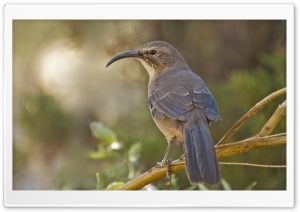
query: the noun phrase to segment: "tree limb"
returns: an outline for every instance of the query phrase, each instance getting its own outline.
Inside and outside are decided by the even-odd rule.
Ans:
[[[216,153],[219,159],[220,158],[225,158],[235,156],[233,155],[243,154],[259,147],[275,146],[285,144],[286,142],[286,133],[281,133],[283,134],[280,134],[269,136],[262,137],[258,136],[251,137],[241,141],[237,142],[230,143],[222,145],[216,147]]]
[[[233,126],[223,137],[219,142],[217,145],[225,144],[235,133],[242,125],[242,124],[246,122],[246,120],[250,118],[256,114],[259,110],[274,99],[286,93],[286,88],[283,88],[271,94],[262,100],[249,110],[240,120],[236,122]]]
[[[263,147],[269,147],[274,146],[281,145],[286,143],[286,134],[285,133],[281,134],[263,137],[257,136],[246,139],[242,141],[226,144],[219,146],[215,146],[216,152],[218,158],[225,158],[246,153],[253,149]],[[165,176],[166,176],[166,166],[160,167],[153,167],[148,171],[142,174],[136,178],[128,182],[121,187],[120,190],[137,190],[141,189],[148,184],[153,182]],[[183,170],[185,170],[185,160],[176,160],[170,165],[169,170],[170,174],[173,174]]]
[[[281,119],[286,113],[286,99],[277,109],[271,117],[263,127],[260,132],[259,134],[261,137],[265,136],[270,135]]]

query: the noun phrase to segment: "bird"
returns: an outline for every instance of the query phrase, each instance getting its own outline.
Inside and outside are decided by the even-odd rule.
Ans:
[[[135,50],[127,51],[114,57],[107,63],[106,67],[121,59],[128,58],[135,58],[142,64],[149,74],[148,93],[148,106],[150,110],[152,118],[157,126],[164,135],[167,141],[167,148],[163,159],[160,165],[168,165],[168,156],[171,144],[175,141],[182,144],[186,163],[186,171],[190,184],[205,184],[215,186],[220,185],[220,171],[212,137],[209,128],[210,124],[219,120],[220,118],[217,102],[203,80],[191,70],[187,63],[180,53],[170,44],[164,41],[153,41],[143,45]]]

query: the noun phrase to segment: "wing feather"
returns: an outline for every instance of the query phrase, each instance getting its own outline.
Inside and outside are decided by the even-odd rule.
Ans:
[[[180,87],[174,88],[168,92],[164,92],[160,90],[155,90],[157,91],[152,92],[149,98],[148,104],[151,111],[152,117],[162,119],[166,116],[172,119],[180,120],[182,121],[186,121],[188,117],[191,110],[195,107],[199,108],[203,110],[207,119],[213,121],[217,121],[219,117],[218,105],[212,95],[206,87],[198,87],[191,92],[181,86]]]

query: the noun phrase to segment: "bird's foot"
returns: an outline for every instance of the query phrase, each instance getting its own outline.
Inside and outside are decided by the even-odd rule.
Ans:
[[[169,168],[171,163],[172,163],[173,159],[171,158],[167,160],[166,163],[166,175],[167,179],[170,181],[171,187],[172,185],[171,179],[170,172]]]
[[[184,154],[178,159],[181,161],[185,159],[185,154]]]
[[[169,159],[164,159],[160,162],[157,162],[157,166],[161,166],[170,165],[173,161],[173,159],[171,158]]]
[[[157,161],[157,166],[162,166],[166,165],[166,161],[162,160],[164,161],[158,162]]]
[[[171,178],[170,171],[169,169],[170,165],[173,161],[173,159],[171,158],[169,159],[168,159],[164,161],[164,160],[161,162],[157,162],[157,166],[166,166],[166,177],[170,182],[170,183],[172,187]]]

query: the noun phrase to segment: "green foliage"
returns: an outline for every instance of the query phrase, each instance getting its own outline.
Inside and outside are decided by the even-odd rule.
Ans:
[[[99,190],[103,187],[102,182],[98,171],[96,174],[96,190]]]
[[[116,135],[115,134],[111,129],[104,127],[102,123],[96,122],[94,122],[90,124],[91,132],[92,130],[92,135],[99,140],[102,140],[100,141],[104,142],[109,145],[116,141],[117,141]]]
[[[123,149],[122,145],[118,142],[116,134],[110,129],[106,127],[100,122],[94,122],[90,124],[90,126],[93,136],[97,139],[98,145],[97,144],[98,151],[96,152],[89,153],[89,157],[92,159],[101,161],[101,167],[105,167],[105,172],[104,169],[96,173],[96,189],[99,190],[100,189],[115,190],[122,186],[126,181],[135,177],[138,172],[136,171],[136,167],[141,150],[142,147],[140,143],[138,142],[130,146],[128,150]],[[115,179],[115,181],[112,180]]]
[[[42,142],[48,145],[53,147],[57,145],[62,145],[65,137],[67,137],[73,126],[73,120],[70,114],[66,113],[61,107],[57,101],[50,95],[46,94],[42,92],[38,92],[40,93],[24,96],[20,109],[20,113],[14,117],[20,120],[29,135],[33,137],[35,141]]]
[[[138,173],[140,173],[136,171],[135,166],[138,162],[139,157],[142,149],[142,147],[141,143],[138,142],[134,144],[129,148],[127,155],[126,153],[126,157],[128,160],[128,167],[129,171],[128,175],[128,179],[132,179],[136,176],[136,172]]]
[[[115,151],[120,148],[120,144],[117,140],[116,134],[110,129],[105,127],[102,123],[96,122],[94,122],[90,124],[90,128],[94,137],[99,140],[98,146],[98,150],[97,152],[93,152],[89,154],[89,157],[93,159],[100,159],[117,157],[121,156],[120,155],[118,151]]]
[[[107,187],[106,190],[117,190],[122,186],[124,185],[124,182],[114,182],[110,183]]]
[[[221,184],[224,190],[232,190],[232,188],[230,184],[223,178],[221,180]],[[256,182],[253,182],[247,186],[244,190],[253,190],[254,186],[255,188]]]
[[[199,190],[209,190],[209,188],[203,184],[198,184],[200,185],[195,185],[194,189],[195,188],[197,188],[198,186]]]
[[[222,84],[214,83],[211,90],[218,102],[221,116],[223,121],[217,123],[212,125],[212,129],[219,128],[213,134],[213,136],[219,139],[223,136],[225,132],[251,108],[258,102],[270,94],[282,88],[286,87],[286,60],[284,52],[277,52],[273,54],[260,53],[258,59],[260,61],[260,65],[249,70],[233,70],[230,75],[227,84]],[[240,140],[251,136],[256,135],[277,108],[286,98],[283,96],[270,103],[246,123],[234,136],[231,140]],[[281,121],[277,127],[275,132],[285,132],[285,122]]]
[[[193,185],[187,188],[187,190],[214,190],[213,188],[209,188],[209,187],[203,184],[199,184],[197,185]],[[232,190],[232,188],[228,181],[223,178],[221,180],[221,188],[219,185],[218,190]],[[253,190],[256,184],[256,182],[252,182],[252,183],[245,188],[246,189],[240,189],[243,190]]]
[[[255,180],[253,183],[252,183],[248,186],[247,186],[245,190],[253,190],[255,186],[257,183]]]

